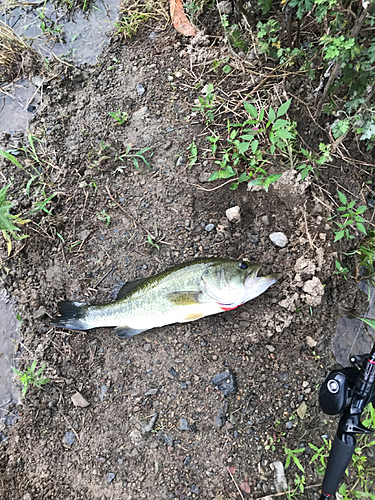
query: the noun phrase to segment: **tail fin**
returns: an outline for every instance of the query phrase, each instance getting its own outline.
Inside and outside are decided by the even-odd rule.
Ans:
[[[50,323],[51,325],[74,330],[86,330],[92,328],[85,320],[85,315],[87,308],[87,304],[79,302],[64,301],[58,303],[59,312],[56,317],[52,319]]]

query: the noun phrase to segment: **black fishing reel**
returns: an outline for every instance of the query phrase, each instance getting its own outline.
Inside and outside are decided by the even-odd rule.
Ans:
[[[332,447],[322,487],[322,494],[319,500],[327,500],[333,496],[350,462],[356,446],[356,434],[369,434],[373,432],[362,425],[360,419],[365,407],[370,403],[375,404],[375,344],[371,353],[358,356],[351,356],[352,367],[333,370],[326,378],[321,387],[319,394],[319,402],[322,410],[329,415],[342,414]]]

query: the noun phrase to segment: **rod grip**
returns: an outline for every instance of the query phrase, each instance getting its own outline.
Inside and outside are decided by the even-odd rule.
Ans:
[[[330,496],[334,495],[343,476],[347,467],[350,463],[353,454],[355,450],[355,445],[350,445],[345,443],[335,435],[335,438],[331,449],[322,487],[323,493]]]

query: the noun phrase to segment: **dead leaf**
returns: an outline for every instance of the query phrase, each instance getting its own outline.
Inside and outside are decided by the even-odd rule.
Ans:
[[[184,12],[183,7],[181,0],[170,0],[170,13],[173,25],[178,32],[185,36],[189,36],[193,37],[197,34],[196,30],[190,22]]]
[[[228,466],[228,470],[232,476],[233,475],[235,474],[235,467],[231,466],[229,468]]]

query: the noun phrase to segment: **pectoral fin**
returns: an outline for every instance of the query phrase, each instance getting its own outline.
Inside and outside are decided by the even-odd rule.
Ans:
[[[168,294],[166,296],[169,301],[176,305],[181,306],[189,305],[200,304],[200,298],[202,294],[202,292],[184,291],[182,292],[172,292]]]
[[[130,328],[125,325],[118,325],[114,330],[114,332],[118,337],[122,338],[126,338],[134,336],[143,332],[148,329],[136,329]]]

